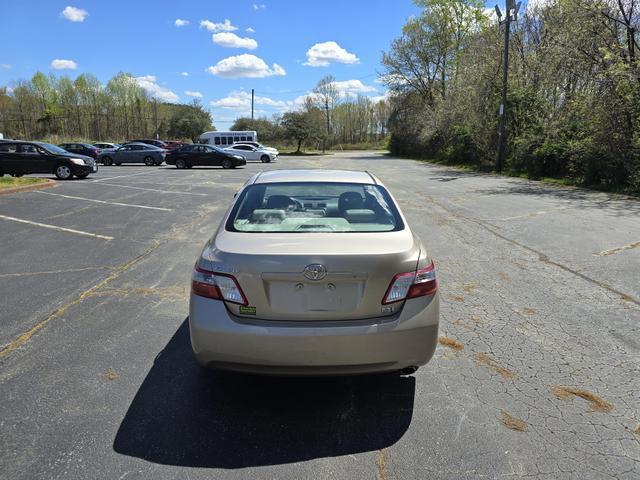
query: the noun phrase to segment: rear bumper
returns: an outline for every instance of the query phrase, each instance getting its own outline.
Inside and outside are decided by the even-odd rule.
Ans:
[[[402,311],[395,316],[357,321],[313,322],[276,322],[238,317],[228,312],[223,302],[191,295],[189,323],[193,351],[198,361],[208,367],[252,373],[280,375],[330,375],[370,373],[400,370],[406,367],[425,365],[431,358],[436,348],[438,334],[439,304],[438,295],[408,300]]]

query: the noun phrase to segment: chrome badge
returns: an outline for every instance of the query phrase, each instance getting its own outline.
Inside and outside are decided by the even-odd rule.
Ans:
[[[307,279],[316,281],[321,280],[326,276],[327,272],[326,267],[320,264],[310,264],[304,268],[304,275]]]

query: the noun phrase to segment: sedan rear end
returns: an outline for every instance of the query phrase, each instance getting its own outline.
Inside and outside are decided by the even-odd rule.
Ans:
[[[364,172],[312,171],[276,171],[257,175],[242,189],[217,232],[204,249],[194,268],[190,308],[191,339],[195,355],[202,364],[212,367],[257,373],[286,374],[350,374],[387,371],[412,371],[430,360],[437,342],[439,307],[435,267],[420,241],[411,231],[392,197],[376,178]]]

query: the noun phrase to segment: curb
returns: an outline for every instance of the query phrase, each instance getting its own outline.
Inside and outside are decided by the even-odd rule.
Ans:
[[[0,189],[0,195],[22,192],[42,189],[47,188],[57,187],[59,183],[48,178],[45,182],[28,185],[21,186],[8,188],[4,189]]]

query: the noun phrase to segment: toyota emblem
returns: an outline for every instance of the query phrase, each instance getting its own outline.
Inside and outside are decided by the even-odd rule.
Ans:
[[[310,264],[304,268],[304,275],[307,279],[316,281],[321,280],[326,276],[327,272],[326,267],[320,264]]]

